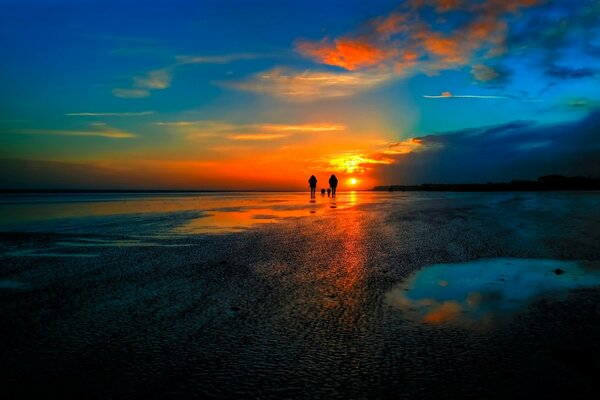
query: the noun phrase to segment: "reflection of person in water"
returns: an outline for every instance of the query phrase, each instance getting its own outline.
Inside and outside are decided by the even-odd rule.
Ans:
[[[312,174],[308,181],[310,187],[311,193],[311,197],[314,197],[315,195],[317,180],[317,178],[313,175]]]
[[[323,187],[320,191],[321,195],[324,196],[325,192],[326,192],[324,188]]]
[[[336,189],[338,184],[338,180],[336,176],[333,174],[332,174],[329,180],[329,184],[331,188],[332,192],[332,196],[335,196],[336,194]]]

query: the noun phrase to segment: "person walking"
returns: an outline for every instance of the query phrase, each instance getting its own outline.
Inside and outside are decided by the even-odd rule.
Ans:
[[[332,194],[332,196],[335,196],[338,183],[338,181],[337,177],[333,174],[332,174],[329,180],[329,184],[331,188]]]
[[[311,193],[311,197],[315,197],[315,194],[317,182],[317,178],[313,175],[312,174],[308,181],[310,187]]]

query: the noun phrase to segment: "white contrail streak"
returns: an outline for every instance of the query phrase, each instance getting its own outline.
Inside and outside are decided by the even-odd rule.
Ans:
[[[482,99],[509,99],[509,97],[504,96],[482,95],[423,95],[424,98],[435,99],[442,99],[461,98]]]

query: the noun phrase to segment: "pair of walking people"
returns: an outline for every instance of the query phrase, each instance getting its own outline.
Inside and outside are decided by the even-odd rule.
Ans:
[[[333,173],[329,179],[329,185],[331,189],[331,192],[332,196],[335,196],[338,183],[338,178]],[[311,197],[315,196],[317,182],[317,178],[313,175],[312,174],[308,181],[310,187],[311,193]],[[324,193],[324,189],[322,189],[322,193]]]

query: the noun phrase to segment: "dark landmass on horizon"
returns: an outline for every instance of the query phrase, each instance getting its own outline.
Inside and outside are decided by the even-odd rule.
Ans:
[[[427,183],[419,185],[398,185],[378,186],[374,187],[373,191],[444,191],[473,192],[488,191],[492,192],[503,191],[543,191],[566,190],[600,190],[600,178],[583,177],[579,176],[573,177],[567,177],[559,175],[549,175],[540,177],[536,181],[522,180],[514,180],[510,182],[467,183],[450,184],[440,183]]]
[[[600,190],[600,178],[584,177],[579,176],[573,177],[567,177],[560,175],[547,175],[538,178],[534,181],[526,180],[514,180],[510,182],[464,183],[425,183],[418,185],[386,185],[376,186],[372,189],[358,191],[447,191],[468,192],[491,191],[541,191],[564,190]],[[259,189],[251,190],[238,190],[232,189],[228,190],[182,189],[52,189],[48,188],[32,189],[0,188],[0,194],[98,194],[121,193],[125,194],[166,193],[217,193],[290,192],[299,192],[296,190],[263,190]]]

